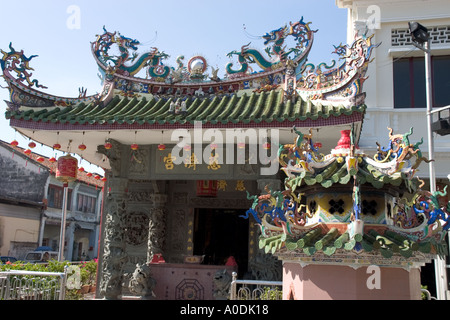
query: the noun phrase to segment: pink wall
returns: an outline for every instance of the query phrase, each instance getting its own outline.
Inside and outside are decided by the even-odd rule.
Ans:
[[[309,300],[313,299],[318,300],[344,300],[348,299],[355,300],[374,300],[378,299],[389,300],[408,300],[412,299],[417,300],[421,299],[420,284],[420,269],[414,268],[409,271],[399,268],[393,268],[381,267],[375,272],[369,269],[365,266],[356,269],[346,266],[320,265],[310,265],[303,267],[298,263],[291,263],[285,262],[283,265],[283,299]],[[369,290],[368,282],[369,286],[380,285]]]

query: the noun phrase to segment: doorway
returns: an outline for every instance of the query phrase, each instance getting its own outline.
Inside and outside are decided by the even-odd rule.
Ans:
[[[247,272],[248,262],[249,221],[238,216],[246,214],[244,209],[215,209],[203,208],[201,209],[196,209],[195,215],[194,232],[194,255],[205,255],[203,264],[218,265],[224,265],[230,256],[234,257],[238,265],[238,277],[241,277]]]

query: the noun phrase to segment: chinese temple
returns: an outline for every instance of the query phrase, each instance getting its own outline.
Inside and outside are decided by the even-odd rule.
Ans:
[[[104,169],[106,178],[99,261],[98,298],[119,299],[129,294],[158,299],[219,299],[220,274],[237,271],[240,278],[275,280],[283,278],[285,298],[310,298],[308,285],[320,275],[334,273],[341,282],[361,272],[360,266],[379,265],[408,275],[397,278],[411,284],[417,267],[443,251],[442,238],[447,227],[439,225],[435,201],[422,207],[423,197],[436,200],[438,195],[428,195],[420,190],[420,180],[412,178],[421,158],[418,144],[410,145],[408,138],[411,133],[401,135],[390,133],[391,145],[372,158],[364,154],[357,146],[366,108],[362,88],[374,45],[370,35],[358,35],[351,44],[333,46],[339,62],[312,64],[308,58],[316,33],[303,18],[266,33],[259,38],[267,48],[262,52],[246,44],[226,54],[230,59],[222,75],[203,56],[177,57],[177,66],[166,65],[169,55],[155,47],[142,51],[140,41],[105,29],[90,45],[101,74],[103,87],[99,94],[88,96],[82,88],[78,97],[68,98],[44,93],[45,86],[35,79],[30,66],[35,56],[27,56],[10,45],[2,54],[0,64],[10,92],[6,115],[14,129],[34,141],[72,153]],[[338,275],[342,267],[351,271],[345,276]],[[319,139],[321,143],[312,143],[313,137]]]

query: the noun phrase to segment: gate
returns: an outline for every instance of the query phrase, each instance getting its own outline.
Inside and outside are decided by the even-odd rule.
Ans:
[[[232,275],[232,279],[230,291],[230,300],[282,300],[282,281],[271,281],[249,280],[237,280],[237,273],[233,271]]]
[[[0,300],[64,300],[65,295],[66,273],[50,272],[20,271],[21,270],[9,270],[11,271],[0,272]]]

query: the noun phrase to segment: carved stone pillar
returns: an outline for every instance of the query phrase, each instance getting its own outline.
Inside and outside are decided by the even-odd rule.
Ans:
[[[117,299],[122,292],[123,271],[123,267],[127,260],[127,255],[125,251],[126,244],[124,239],[126,203],[125,189],[127,180],[118,178],[112,178],[108,180],[111,190],[105,198],[104,209],[104,218],[105,220],[104,229],[103,252],[101,269],[102,275],[100,282],[100,294],[106,299]]]
[[[128,179],[121,177],[121,169],[122,159],[121,155],[122,145],[116,141],[110,140],[114,147],[107,151],[103,146],[98,146],[98,151],[106,155],[110,161],[111,170],[107,172],[107,184],[104,189],[108,191],[104,198],[103,211],[103,236],[102,251],[99,258],[99,275],[98,279],[99,285],[98,294],[106,299],[118,299],[122,292],[123,272],[124,265],[127,260],[125,236],[125,220],[127,198],[126,194]]]
[[[154,254],[164,254],[166,233],[166,220],[167,210],[165,209],[165,205],[167,201],[167,195],[163,194],[155,193],[152,196],[153,202],[153,206],[150,211],[149,227],[148,234],[148,241],[147,262],[152,261]]]

